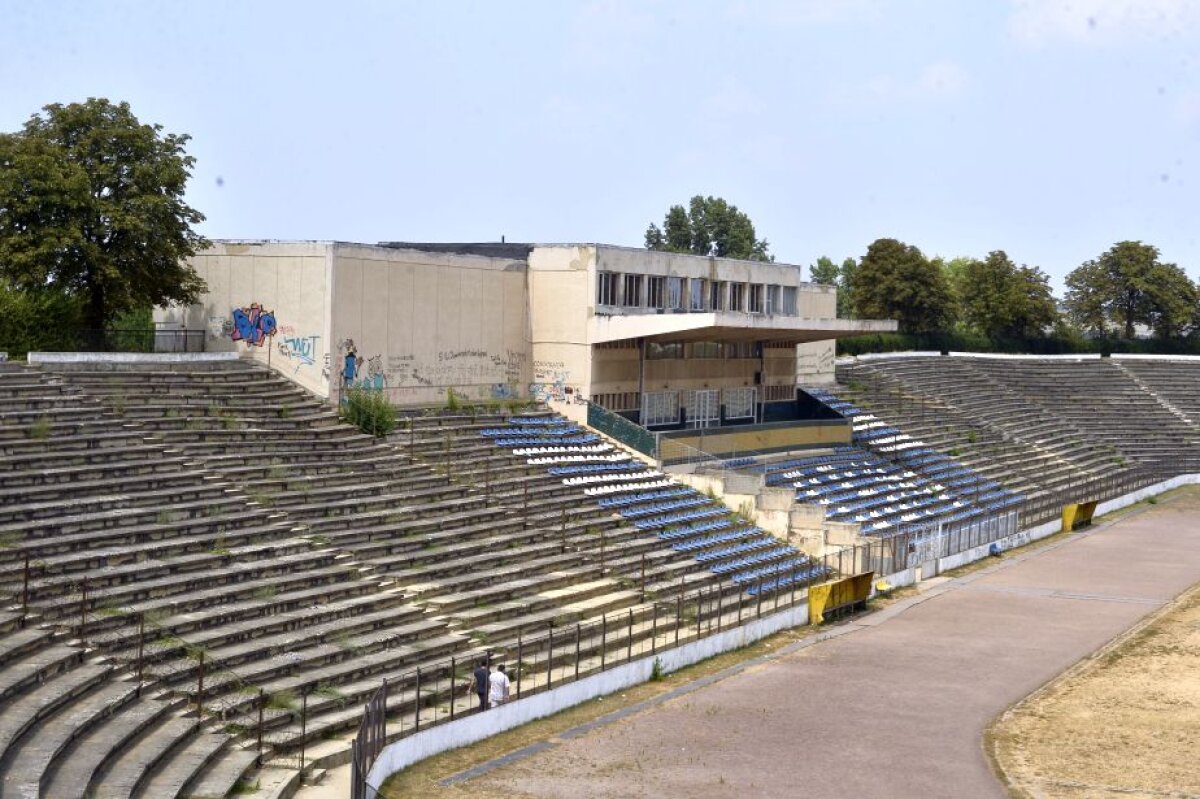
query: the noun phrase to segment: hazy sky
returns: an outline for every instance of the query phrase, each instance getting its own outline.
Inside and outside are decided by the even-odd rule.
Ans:
[[[129,102],[140,119],[193,135],[190,151],[198,160],[189,194],[210,237],[462,241],[592,241],[640,246],[646,225],[695,193],[721,195],[748,212],[781,261],[808,264],[821,254],[861,256],[872,239],[892,235],[933,254],[981,256],[1002,247],[1017,261],[1040,266],[1057,278],[1122,238],[1148,240],[1198,278],[1200,206],[1200,3],[1189,0],[823,0],[711,2],[204,3],[0,1],[0,130],[15,130],[44,104],[101,96]]]

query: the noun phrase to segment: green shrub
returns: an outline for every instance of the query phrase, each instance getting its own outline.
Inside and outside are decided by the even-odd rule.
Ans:
[[[653,660],[652,669],[649,679],[650,682],[659,682],[663,680],[665,675],[663,671],[661,659],[657,657]]]
[[[359,428],[362,432],[379,437],[387,436],[397,428],[396,410],[382,391],[363,388],[352,388],[344,395],[339,412],[340,419]]]
[[[461,405],[457,396],[452,388],[447,388],[447,397],[446,410],[453,412],[460,411]]]
[[[51,428],[50,421],[44,416],[31,424],[29,430],[29,437],[43,441],[49,437]]]

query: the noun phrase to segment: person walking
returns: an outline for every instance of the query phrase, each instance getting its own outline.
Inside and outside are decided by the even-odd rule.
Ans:
[[[471,681],[468,685],[468,693],[473,690],[478,697],[480,706],[479,708],[480,712],[488,710],[489,685],[491,676],[487,658],[482,658],[473,672]]]
[[[508,676],[504,665],[498,665],[496,672],[492,673],[490,677],[490,690],[489,694],[490,704],[494,706],[500,705],[506,703],[509,699],[511,682]]]

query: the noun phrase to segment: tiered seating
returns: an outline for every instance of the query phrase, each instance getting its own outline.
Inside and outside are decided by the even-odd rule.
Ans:
[[[609,444],[544,412],[506,417],[428,412],[410,416],[387,444],[337,422],[335,412],[286,381],[246,363],[172,368],[89,366],[4,370],[0,387],[0,591],[20,596],[26,556],[31,564],[28,629],[7,640],[29,642],[0,657],[0,682],[11,672],[11,691],[1,694],[0,757],[0,795],[71,795],[83,786],[97,796],[220,796],[253,771],[260,694],[267,764],[292,767],[302,739],[309,758],[343,757],[363,703],[387,676],[393,725],[410,724],[414,702],[413,669],[441,669],[452,654],[465,664],[485,648],[511,654],[519,636],[620,611],[650,632],[653,602],[668,606],[677,593],[702,587],[747,596],[820,576],[797,554]],[[451,702],[448,680],[422,688],[422,703]],[[295,715],[300,694],[308,696],[303,737]],[[599,652],[599,639],[579,642],[584,658]],[[542,672],[535,658],[525,660],[532,676]]]
[[[972,471],[1034,501],[1049,492],[1098,476],[1112,467],[1112,453],[1007,388],[1002,381],[997,382],[980,375],[961,359],[936,357],[883,359],[838,365],[840,399],[854,401],[875,416],[886,419],[907,438],[877,440],[872,447],[885,454],[927,448],[950,457]]]
[[[881,533],[905,524],[951,523],[1009,508],[1020,502],[1020,498],[945,457],[936,455],[926,448],[911,449],[885,457],[856,447],[844,447],[832,453],[768,464],[763,467],[768,485],[790,485],[796,488],[797,502],[822,504],[830,521],[859,523],[865,533]],[[848,408],[852,415],[860,413],[857,408]]]
[[[780,589],[795,582],[811,582],[826,574],[804,555],[760,529],[741,521],[722,504],[686,486],[657,487],[663,476],[626,454],[622,459],[596,466],[578,467],[550,467],[547,472],[563,479],[564,485],[578,485],[577,468],[595,470],[586,477],[594,482],[593,490],[613,486],[625,489],[620,494],[603,496],[597,501],[600,507],[613,509],[638,530],[653,533],[679,553],[686,553],[715,575],[728,575],[735,584],[751,584],[769,576]],[[578,439],[579,450],[597,446],[584,432],[568,422],[544,421],[539,428],[519,427],[521,435],[538,437],[543,442],[559,442]],[[514,437],[501,429],[488,429],[481,434],[494,438],[498,446],[509,446]],[[520,451],[525,453],[531,444],[522,437]],[[587,449],[593,454],[607,450]]]

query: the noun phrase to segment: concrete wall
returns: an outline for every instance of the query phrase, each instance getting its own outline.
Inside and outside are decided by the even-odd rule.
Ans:
[[[797,385],[822,385],[834,382],[835,346],[835,341],[830,340],[798,345],[796,349],[796,364],[795,369]]]
[[[326,358],[330,350],[331,267],[331,245],[321,242],[218,242],[192,259],[192,264],[208,285],[208,292],[197,305],[156,310],[156,321],[167,327],[206,330],[205,349],[210,352],[235,352],[271,366],[320,396],[328,396],[329,386]],[[250,331],[271,331],[268,336],[255,333],[248,340],[237,323],[238,317],[250,323]]]
[[[333,247],[333,323],[331,333],[333,362],[331,390],[339,391],[346,353],[353,348],[362,362],[354,383],[384,389],[397,404],[445,402],[448,387],[471,400],[526,396],[531,375],[525,263],[520,260],[335,243]]]
[[[581,245],[577,246],[538,246],[529,255],[530,348],[532,373],[530,383],[531,394],[541,399],[562,399],[579,394],[591,396],[591,348],[588,337],[588,321],[594,313],[596,247]]]

